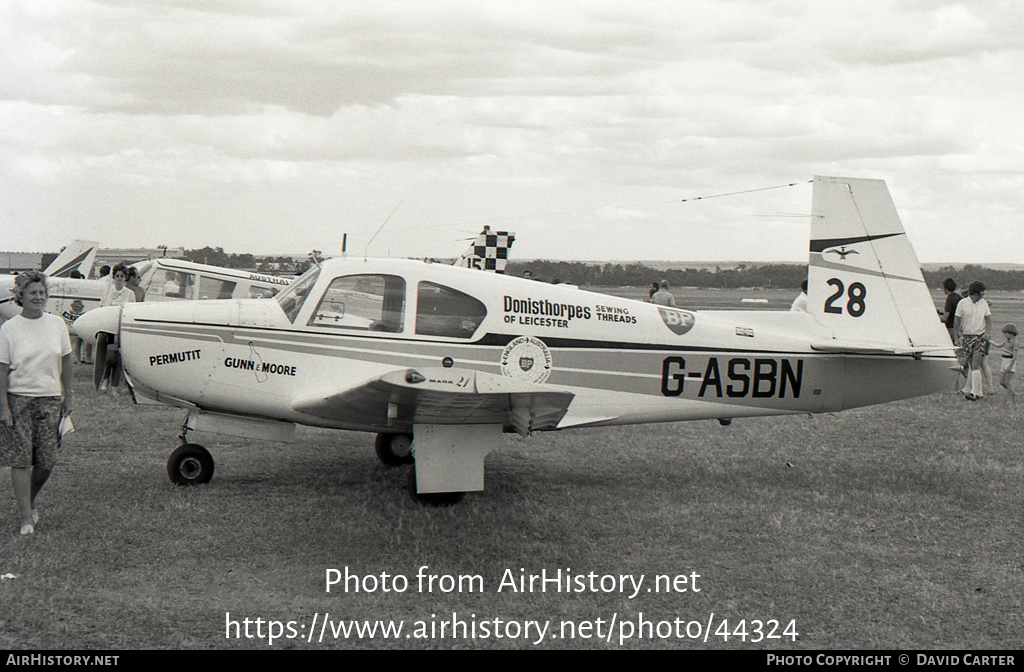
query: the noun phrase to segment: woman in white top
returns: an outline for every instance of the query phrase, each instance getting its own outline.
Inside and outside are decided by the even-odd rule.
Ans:
[[[39,517],[34,503],[57,461],[60,443],[59,426],[61,418],[72,411],[72,352],[67,328],[61,318],[44,312],[48,297],[46,276],[36,271],[29,271],[17,277],[13,291],[15,302],[22,307],[22,312],[0,326],[0,464],[11,467],[13,486],[21,517],[21,535],[32,534]]]
[[[135,302],[135,293],[130,287],[126,286],[128,271],[125,263],[119,263],[112,269],[112,284],[109,290],[101,302],[101,306],[122,306],[128,303]],[[119,354],[116,348],[111,346],[107,350],[106,360],[104,364],[104,372],[99,389],[100,393],[106,393],[109,387],[118,388],[122,374]]]

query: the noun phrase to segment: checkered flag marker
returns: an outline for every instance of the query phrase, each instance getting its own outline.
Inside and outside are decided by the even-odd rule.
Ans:
[[[515,237],[514,233],[502,231],[493,232],[486,225],[483,230],[469,247],[453,265],[500,273],[504,273],[507,263],[509,249],[512,247]]]

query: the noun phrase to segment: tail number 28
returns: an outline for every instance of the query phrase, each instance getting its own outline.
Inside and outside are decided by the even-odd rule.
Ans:
[[[846,311],[853,317],[860,317],[865,311],[866,288],[861,282],[853,282],[847,290],[842,281],[837,278],[831,278],[827,282],[830,286],[834,287],[836,291],[826,299],[824,306],[824,313],[843,314],[843,305],[833,305],[837,301],[841,301],[845,293],[848,299],[846,303]]]

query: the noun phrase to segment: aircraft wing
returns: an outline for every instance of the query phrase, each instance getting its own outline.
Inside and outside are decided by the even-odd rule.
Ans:
[[[553,429],[565,414],[575,395],[538,384],[530,383],[483,372],[446,368],[397,369],[357,385],[337,390],[323,390],[295,400],[292,405],[294,410],[323,418],[392,427],[397,431],[410,431],[414,424],[501,424],[525,435],[534,430]]]

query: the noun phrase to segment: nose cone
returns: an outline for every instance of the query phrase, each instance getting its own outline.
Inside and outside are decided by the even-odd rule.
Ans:
[[[96,333],[103,332],[114,334],[118,332],[120,313],[121,308],[117,306],[108,306],[94,309],[85,313],[74,321],[71,327],[78,337],[92,344],[96,344]]]

